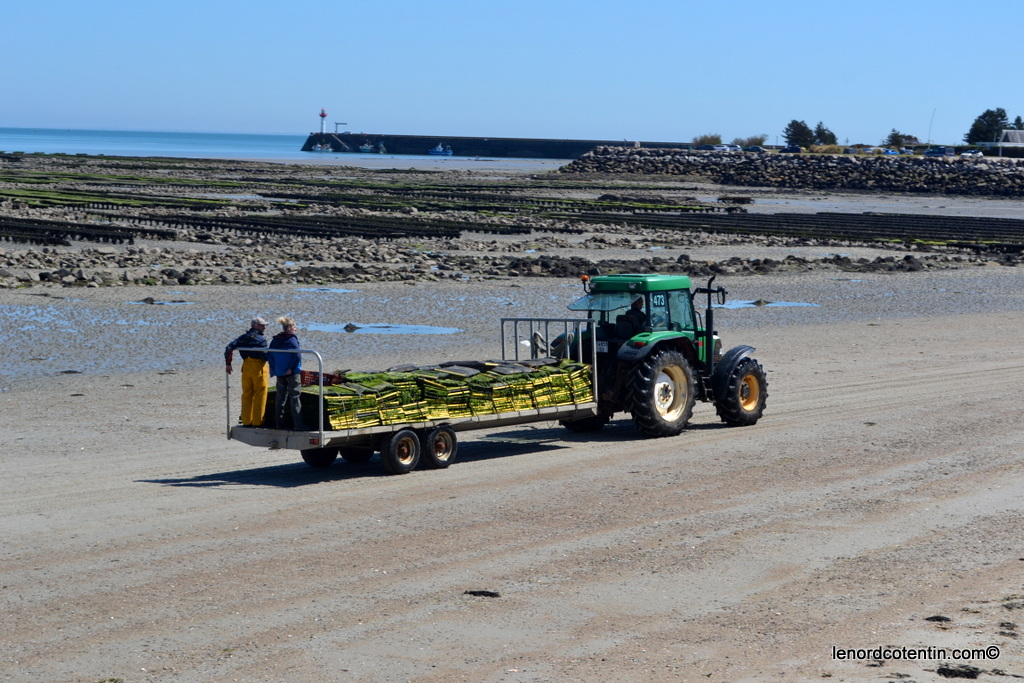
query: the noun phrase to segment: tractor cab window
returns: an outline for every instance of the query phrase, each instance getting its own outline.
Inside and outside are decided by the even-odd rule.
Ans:
[[[674,331],[692,330],[694,327],[694,319],[692,301],[688,291],[676,291],[667,293],[668,301],[669,318],[668,329]]]
[[[650,313],[650,325],[654,331],[680,331],[693,329],[692,305],[688,292],[684,291],[652,292],[649,297]]]
[[[670,322],[671,318],[669,305],[670,295],[668,292],[655,292],[650,294],[649,301],[649,319],[652,330],[657,331],[665,331],[670,329]]]
[[[634,292],[617,291],[615,292],[592,292],[580,298],[568,306],[569,310],[587,311],[589,316],[598,318],[597,339],[622,341],[642,332],[645,325],[649,324],[649,317],[643,311],[639,316],[629,310],[639,295]]]
[[[578,299],[568,306],[569,310],[598,313],[601,321],[614,321],[617,316],[626,312],[637,295],[629,292],[600,292],[588,294]]]

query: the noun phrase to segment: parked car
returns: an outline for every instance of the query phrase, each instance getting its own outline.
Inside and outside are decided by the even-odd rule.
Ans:
[[[859,154],[860,152],[861,151],[857,148],[853,147],[848,147],[843,150],[844,155],[845,154]]]
[[[925,151],[924,156],[929,157],[936,157],[955,156],[955,150],[950,147],[932,147]]]
[[[802,153],[803,149],[798,145],[788,145],[780,150],[781,153]]]
[[[881,148],[880,153],[883,155],[897,155],[899,154],[896,150],[889,148]]]
[[[748,146],[744,147],[742,151],[748,152],[761,153],[767,151],[762,147],[757,145]]]
[[[696,147],[695,149],[705,151],[728,151],[728,146],[721,144],[703,144]]]
[[[982,152],[978,150],[964,150],[960,155],[961,157],[966,158],[983,158],[984,156]]]
[[[727,144],[726,146],[725,144],[726,150],[726,151],[737,152],[741,151],[741,147],[739,145],[731,144]]]

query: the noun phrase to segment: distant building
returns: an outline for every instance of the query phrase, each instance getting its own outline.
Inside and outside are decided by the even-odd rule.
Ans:
[[[997,146],[1019,146],[1024,147],[1024,130],[1003,130]]]
[[[1002,131],[998,142],[981,142],[977,143],[978,147],[997,150],[1001,157],[1004,149],[1015,151],[1008,153],[1012,156],[1019,157],[1024,149],[1024,130],[1011,129]]]

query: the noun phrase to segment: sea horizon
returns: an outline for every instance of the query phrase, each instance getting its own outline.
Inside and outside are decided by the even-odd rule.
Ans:
[[[300,150],[309,135],[153,131],[133,130],[0,127],[0,152],[9,153],[111,156],[231,159],[303,160],[313,155]]]
[[[162,158],[181,158],[252,161],[380,168],[495,169],[532,171],[551,169],[561,164],[556,160],[476,158],[301,151],[302,147],[313,132],[302,134],[215,133],[47,128],[0,127],[0,153],[42,154],[76,156]]]

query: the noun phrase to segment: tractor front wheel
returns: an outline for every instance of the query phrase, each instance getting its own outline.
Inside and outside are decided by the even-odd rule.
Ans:
[[[755,424],[762,415],[766,404],[768,383],[763,368],[755,359],[747,357],[737,364],[730,373],[721,396],[716,398],[715,405],[717,413],[722,421],[732,426],[747,426]]]
[[[648,436],[660,437],[677,435],[683,430],[691,416],[695,400],[693,372],[682,353],[674,351],[663,351],[654,353],[639,363],[631,372],[629,380],[629,401],[633,420],[641,432]]]

